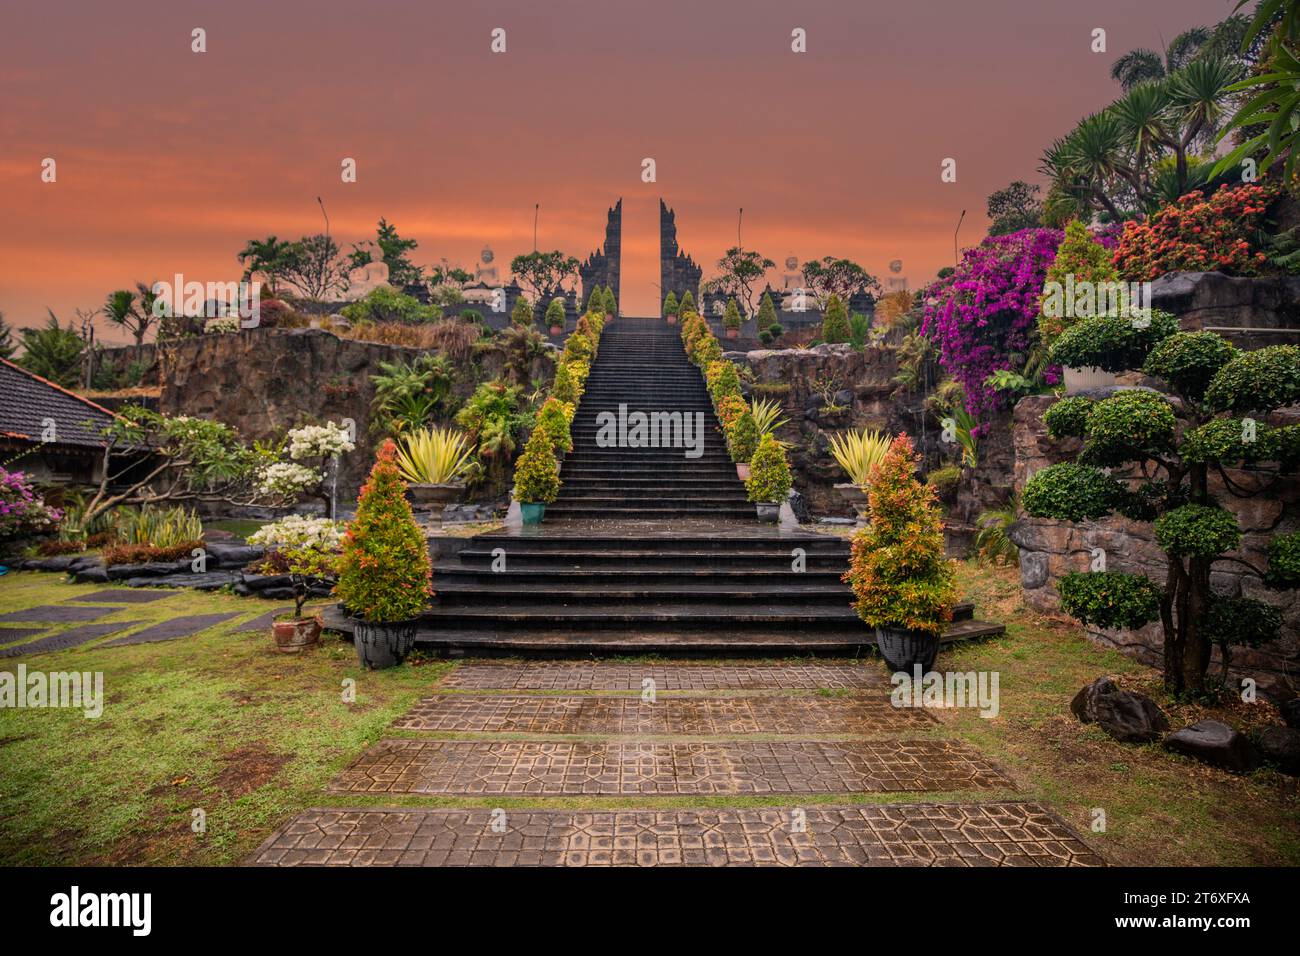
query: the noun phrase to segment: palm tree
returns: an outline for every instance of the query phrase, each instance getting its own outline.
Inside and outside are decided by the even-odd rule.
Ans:
[[[1217,31],[1201,26],[1195,26],[1177,35],[1168,45],[1163,55],[1159,52],[1144,48],[1135,49],[1118,58],[1113,64],[1111,70],[1112,79],[1118,81],[1126,92],[1142,83],[1165,78],[1192,61],[1202,49],[1213,40]]]
[[[1171,146],[1176,156],[1178,188],[1185,191],[1188,184],[1187,152],[1198,136],[1215,136],[1225,112],[1225,105],[1230,95],[1230,89],[1241,77],[1242,68],[1238,62],[1221,58],[1201,58],[1193,61],[1169,78],[1168,89],[1170,104],[1178,125],[1178,130],[1172,138]]]
[[[246,282],[255,273],[261,273],[266,277],[268,289],[273,296],[277,293],[278,283],[286,257],[292,245],[289,241],[279,241],[276,236],[272,235],[265,240],[250,239],[237,256],[238,260],[245,268],[243,278]]]
[[[133,337],[137,347],[143,344],[144,339],[155,318],[152,311],[153,292],[140,283],[136,283],[142,299],[137,302],[137,293],[127,289],[115,290],[106,297],[105,304],[99,311],[112,323],[130,333]],[[148,308],[144,307],[144,296],[147,292],[148,298]]]

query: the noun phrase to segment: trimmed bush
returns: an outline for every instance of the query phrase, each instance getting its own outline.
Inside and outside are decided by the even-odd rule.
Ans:
[[[1161,593],[1159,588],[1143,575],[1109,571],[1086,573],[1071,572],[1065,575],[1058,584],[1062,609],[1082,623],[1105,629],[1137,629],[1158,619]]]
[[[1108,372],[1115,373],[1142,367],[1148,354],[1157,344],[1178,331],[1178,320],[1164,312],[1153,310],[1149,323],[1144,326],[1135,325],[1133,319],[1121,317],[1098,317],[1082,320],[1066,330],[1050,349],[1050,361],[1061,366],[1078,368],[1097,367]]]
[[[1078,522],[1100,518],[1114,511],[1127,497],[1125,489],[1113,477],[1093,466],[1064,461],[1043,469],[1027,480],[1022,496],[1022,506],[1029,516]]]
[[[851,333],[846,305],[837,294],[832,294],[828,300],[821,328],[823,342],[829,343],[844,343],[849,341]]]
[[[1239,419],[1214,419],[1199,427],[1188,431],[1184,436],[1181,452],[1184,462],[1219,463],[1229,466],[1241,462],[1253,463],[1261,461],[1276,460],[1279,456],[1278,431],[1263,423],[1253,423],[1253,440],[1245,440],[1248,433],[1247,424]]]
[[[561,362],[557,364],[555,376],[551,391],[551,396],[559,401],[576,405],[580,396],[579,388],[569,363]]]
[[[1282,616],[1279,610],[1261,601],[1248,598],[1227,598],[1217,597],[1211,602],[1204,624],[1204,628],[1210,640],[1221,647],[1236,646],[1257,647],[1277,639],[1282,625]]]
[[[1138,461],[1165,453],[1172,449],[1176,424],[1175,412],[1167,399],[1157,393],[1139,390],[1122,391],[1094,404],[1088,419],[1084,451],[1080,460],[1104,466],[1115,466],[1130,461]]]
[[[732,298],[728,300],[724,313],[723,320],[723,327],[730,330],[738,330],[741,326],[743,320],[735,300]]]
[[[1269,543],[1267,550],[1269,566],[1265,581],[1269,586],[1279,589],[1295,588],[1300,587],[1300,531],[1276,535]]]
[[[1255,411],[1269,411],[1300,402],[1300,347],[1291,345],[1276,345],[1241,354],[1225,365],[1215,374],[1205,393],[1205,401],[1211,408],[1236,413]]]
[[[664,300],[663,305],[663,315],[666,317],[679,315],[679,304],[676,296],[674,292],[670,290]]]
[[[761,439],[751,458],[751,477],[745,481],[749,501],[757,503],[764,502],[780,503],[786,499],[792,485],[792,480],[784,449],[772,434]]]
[[[916,456],[906,434],[893,440],[885,457],[872,472],[868,495],[871,522],[852,539],[850,568],[842,578],[854,589],[856,612],[869,627],[915,630],[938,636],[951,620],[957,594],[953,564],[945,555],[941,513],[935,502],[935,490],[915,480]]]
[[[1042,418],[1050,436],[1054,438],[1083,437],[1086,433],[1094,402],[1084,397],[1068,397],[1058,401],[1048,408]]]
[[[737,463],[748,463],[753,458],[760,439],[758,428],[752,413],[746,405],[741,413],[735,417],[726,429],[726,438],[729,452],[733,461]]]
[[[538,411],[536,427],[546,433],[555,448],[566,453],[573,451],[573,443],[570,430],[570,423],[573,412],[573,406],[552,396],[546,400]]]
[[[1112,263],[1110,252],[1094,238],[1082,221],[1076,219],[1069,223],[1052,265],[1047,269],[1037,322],[1040,339],[1044,347],[1050,347],[1066,329],[1078,321],[1101,313],[1094,310],[1090,315],[1078,314],[1078,309],[1066,310],[1062,295],[1047,286],[1056,282],[1063,291],[1071,279],[1077,288],[1078,283],[1116,283],[1120,276]],[[1065,315],[1065,311],[1076,311],[1074,316]]]
[[[1219,370],[1231,362],[1239,353],[1225,338],[1213,332],[1197,331],[1193,332],[1177,332],[1155,345],[1147,357],[1141,371],[1160,379],[1181,396],[1198,401],[1204,397],[1207,388]]]
[[[551,503],[557,499],[561,483],[558,464],[550,437],[543,428],[536,428],[530,437],[523,453],[516,463],[514,494],[515,499],[522,503]]]
[[[726,430],[741,415],[749,411],[749,406],[740,394],[726,395],[716,403],[715,412],[720,423]]]
[[[359,498],[356,517],[349,523],[339,564],[339,577],[335,592],[350,613],[370,623],[395,623],[411,620],[424,609],[431,594],[431,563],[425,539],[405,498],[405,487],[395,462],[396,448],[391,439],[384,444]]]
[[[563,328],[566,316],[565,303],[564,299],[557,297],[552,299],[545,312],[545,324],[549,327],[556,327]]]
[[[1188,556],[1209,559],[1234,550],[1239,545],[1241,534],[1236,518],[1232,513],[1217,507],[1192,503],[1180,506],[1158,517],[1153,525],[1157,544],[1170,555],[1177,557]]]
[[[706,370],[706,382],[709,393],[715,404],[727,395],[737,395],[741,393],[741,385],[738,370],[733,363],[725,359],[719,359],[709,363]]]
[[[535,320],[535,314],[533,306],[525,296],[521,295],[516,301],[511,313],[511,324],[522,327],[533,327]]]

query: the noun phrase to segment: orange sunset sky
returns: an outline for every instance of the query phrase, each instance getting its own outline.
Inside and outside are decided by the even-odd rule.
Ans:
[[[1041,149],[1121,92],[1107,73],[1114,58],[1136,46],[1159,48],[1188,25],[1213,23],[1232,12],[1230,0],[999,0],[891,3],[803,0],[400,2],[6,2],[0,27],[0,312],[19,327],[101,305],[110,290],[181,273],[202,281],[238,278],[237,252],[250,237],[294,238],[324,229],[316,196],[327,204],[332,234],[344,248],[372,234],[381,215],[421,244],[412,257],[424,265],[445,257],[471,270],[485,241],[503,261],[532,248],[533,203],[541,203],[539,245],[584,257],[600,242],[606,206],[624,197],[623,310],[635,315],[654,312],[658,277],[658,196],[677,209],[680,243],[709,273],[723,249],[735,242],[737,208],[745,207],[743,243],[773,259],[848,256],[880,276],[896,256],[915,287],[953,260],[953,227],[965,207],[962,246],[983,236],[986,194],[1018,178],[1034,181]],[[507,53],[490,53],[490,30],[507,30]],[[1107,29],[1108,52],[1090,53],[1091,30]],[[342,158],[356,158],[358,182],[340,182]],[[957,159],[957,183],[940,183],[940,162]],[[794,27],[807,30],[808,53],[789,51]],[[57,160],[57,183],[41,183],[43,158]],[[207,53],[190,52],[194,27],[207,31]],[[644,157],[656,159],[658,182],[640,181]]]

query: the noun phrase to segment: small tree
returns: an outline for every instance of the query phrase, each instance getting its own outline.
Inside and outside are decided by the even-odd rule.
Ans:
[[[42,327],[21,329],[20,336],[23,352],[16,363],[31,372],[66,388],[76,387],[80,380],[85,352],[85,341],[71,322],[64,328],[53,312],[49,312],[47,324]]]
[[[605,315],[612,319],[616,317],[618,312],[618,306],[617,301],[611,287],[605,286],[602,298],[602,310]]]
[[[663,307],[663,313],[664,317],[677,316],[679,312],[679,304],[676,296],[674,292],[670,290],[664,300]]]
[[[157,318],[153,313],[153,305],[155,298],[150,288],[142,283],[137,283],[138,293],[127,289],[113,291],[107,296],[104,307],[100,311],[110,322],[131,334],[137,347],[142,345],[149,329],[155,324]]]
[[[1165,686],[1172,693],[1203,693],[1214,644],[1262,642],[1276,637],[1277,627],[1227,629],[1214,624],[1234,617],[1266,624],[1272,619],[1259,601],[1217,596],[1211,589],[1211,571],[1221,561],[1242,565],[1272,586],[1294,587],[1300,584],[1300,533],[1275,535],[1269,547],[1269,569],[1258,568],[1235,556],[1242,534],[1235,515],[1221,506],[1220,498],[1265,493],[1274,474],[1293,470],[1300,461],[1300,425],[1273,427],[1251,418],[1300,401],[1300,347],[1278,345],[1243,354],[1214,332],[1181,332],[1173,318],[1157,311],[1147,323],[1109,316],[1086,319],[1065,331],[1051,351],[1052,362],[1073,367],[1095,366],[1115,373],[1135,368],[1165,383],[1178,402],[1149,390],[1123,390],[1097,401],[1082,397],[1067,398],[1051,406],[1043,417],[1052,438],[1082,438],[1079,460],[1049,466],[1028,479],[1021,499],[1027,515],[1073,522],[1097,520],[1116,513],[1135,521],[1153,522],[1154,540],[1166,555],[1167,572],[1162,586],[1142,575],[1110,570],[1066,574],[1059,587],[1063,609],[1085,624],[1101,628],[1136,628],[1160,620],[1163,634]]]
[[[516,463],[514,497],[518,502],[548,504],[556,500],[561,486],[559,468],[551,438],[545,428],[535,428],[526,445],[525,450]]]
[[[292,244],[286,241],[280,241],[274,234],[263,240],[250,239],[237,255],[237,260],[244,266],[243,281],[249,281],[255,273],[265,277],[268,290],[273,296],[277,294],[279,284]]]
[[[555,250],[547,252],[535,252],[517,256],[511,262],[511,271],[521,287],[528,291],[533,299],[540,301],[544,296],[556,292],[566,280],[578,274],[579,260]]]
[[[854,296],[866,293],[877,297],[882,290],[878,279],[852,260],[827,256],[819,261],[815,260],[805,263],[802,271],[808,290],[820,306],[828,309],[831,296],[837,296],[846,302]]]
[[[695,299],[691,291],[687,290],[680,299],[679,306],[679,314],[683,316],[697,311]]]
[[[552,299],[546,310],[545,317],[546,325],[553,328],[556,327],[563,328],[565,321],[565,299],[558,297]]]
[[[856,533],[852,541],[850,569],[843,577],[857,596],[854,606],[862,620],[871,627],[915,630],[939,636],[952,618],[956,589],[953,563],[945,556],[942,513],[935,503],[935,489],[916,480],[917,457],[909,438],[902,433],[892,441],[882,460],[871,470],[867,484],[871,523]]]
[[[526,295],[520,295],[512,309],[511,316],[511,323],[517,326],[527,328],[533,326],[535,319],[535,311],[533,306]]]
[[[1118,290],[1119,273],[1112,262],[1110,252],[1095,240],[1082,222],[1075,220],[1069,223],[1055,259],[1045,275],[1043,296],[1040,300],[1037,323],[1042,348],[1049,349],[1066,329],[1079,319],[1101,314],[1106,307],[1098,300],[1098,283],[1115,283],[1113,289]],[[1064,292],[1068,288],[1079,289],[1079,284],[1087,282],[1092,291],[1091,309],[1085,297],[1076,296],[1069,302],[1065,301]],[[1122,314],[1127,309],[1127,301],[1114,303],[1120,307],[1115,314]]]
[[[355,519],[350,523],[344,540],[336,593],[350,613],[372,623],[397,623],[412,620],[424,609],[431,594],[431,563],[425,538],[405,497],[405,486],[395,460],[397,446],[389,439],[380,450],[378,458],[360,495]]]
[[[742,324],[742,318],[735,299],[731,298],[727,303],[723,318],[723,326],[727,329],[734,329],[738,330]]]
[[[341,254],[338,246],[329,235],[320,234],[303,238],[292,244],[281,261],[280,275],[284,283],[305,298],[312,300],[322,300],[328,297],[335,297],[346,288],[350,264],[348,259]]]
[[[736,297],[743,303],[746,314],[752,314],[755,308],[753,287],[765,274],[767,270],[774,268],[775,262],[754,251],[746,251],[739,247],[731,247],[718,262],[719,275],[712,280],[711,284],[730,296]]]
[[[760,439],[751,459],[751,476],[745,483],[749,500],[755,503],[779,503],[786,499],[792,486],[792,479],[784,448],[771,433]]]
[[[604,306],[603,291],[599,285],[593,287],[588,298],[586,308],[587,313],[604,313]]]
[[[778,324],[778,316],[770,294],[764,293],[761,299],[756,324],[758,329],[770,331],[772,326]]]
[[[1042,202],[1037,198],[1041,187],[1021,181],[1014,181],[1004,188],[996,191],[987,197],[986,212],[990,225],[988,234],[992,236],[1002,235],[1041,225],[1043,209]]]
[[[832,294],[828,301],[822,325],[822,339],[828,343],[842,343],[850,341],[851,332],[846,305],[837,294]]]

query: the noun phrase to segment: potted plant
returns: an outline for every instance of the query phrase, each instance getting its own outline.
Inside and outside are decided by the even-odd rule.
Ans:
[[[738,477],[743,481],[748,480],[752,475],[751,462],[760,440],[759,430],[750,408],[746,405],[744,410],[732,418],[730,424],[726,428],[726,437],[728,450],[736,467]]]
[[[551,336],[557,336],[563,333],[565,320],[565,304],[563,298],[557,297],[552,299],[545,312],[545,316]]]
[[[869,512],[868,501],[869,476],[872,470],[884,457],[890,446],[891,440],[889,436],[878,431],[864,431],[850,431],[830,437],[830,449],[834,458],[851,480],[846,483],[837,484],[833,486],[854,510],[858,517],[860,527],[864,524]]]
[[[414,502],[438,516],[448,504],[458,501],[464,491],[465,479],[474,469],[473,448],[467,435],[449,428],[431,427],[404,434],[400,437],[396,455],[396,461],[402,477],[408,484],[408,492]]]
[[[354,622],[354,643],[361,666],[372,669],[390,667],[401,662],[414,645],[418,617],[432,593],[431,564],[426,541],[405,498],[405,487],[395,460],[397,448],[391,440],[385,442],[359,498],[357,512],[345,535],[336,594]]]
[[[618,306],[617,301],[611,287],[606,285],[604,289],[602,300],[602,309],[606,322],[613,322],[617,316],[618,312]]]
[[[679,304],[676,296],[674,292],[670,290],[664,299],[663,304],[663,314],[668,324],[676,324],[679,308]]]
[[[751,476],[745,483],[750,501],[756,504],[759,519],[768,522],[778,521],[781,502],[787,498],[792,484],[791,476],[784,448],[770,433],[760,440],[751,460]]]
[[[544,428],[537,427],[530,436],[524,452],[516,463],[514,497],[520,504],[524,524],[535,525],[543,520],[545,505],[556,500],[561,483],[558,464],[550,436]]]
[[[570,425],[576,408],[572,403],[560,401],[553,395],[542,404],[537,413],[537,428],[545,431],[550,438],[558,460],[574,449]]]
[[[1042,348],[1048,352],[1064,333],[1081,319],[1097,315],[1128,315],[1127,285],[1119,283],[1119,273],[1112,261],[1110,251],[1097,241],[1081,221],[1075,220],[1067,225],[1064,238],[1051,265],[1046,271],[1043,294],[1039,301],[1038,331]],[[1114,385],[1116,381],[1114,372],[1091,366],[1067,366],[1063,366],[1063,381],[1067,395],[1075,395],[1091,389]],[[1073,290],[1086,282],[1097,297],[1081,311],[1075,306]],[[1118,290],[1117,301],[1106,304],[1104,290],[1108,288]]]
[[[304,618],[303,607],[314,586],[324,582],[331,582],[337,574],[338,555],[312,543],[278,549],[287,568],[294,594],[295,606],[291,616],[282,616],[273,621],[272,632],[278,650],[284,653],[297,653],[318,643],[322,627],[321,617],[317,614]]]
[[[932,668],[938,649],[940,636],[952,617],[956,591],[953,563],[945,557],[941,511],[936,507],[934,490],[915,479],[916,457],[911,441],[905,434],[898,435],[872,473],[868,493],[871,522],[853,536],[850,567],[843,578],[855,591],[855,609],[866,624],[875,628],[879,652],[893,671],[910,671],[919,664],[925,673]]]
[[[731,339],[738,338],[742,322],[742,318],[735,300],[731,298],[727,303],[723,318],[724,333],[726,338]]]

